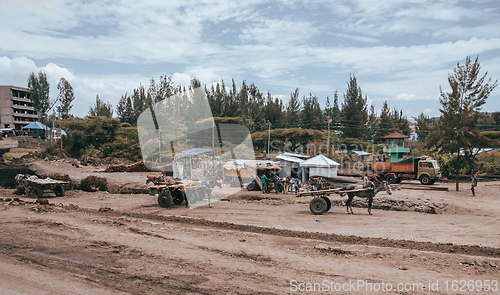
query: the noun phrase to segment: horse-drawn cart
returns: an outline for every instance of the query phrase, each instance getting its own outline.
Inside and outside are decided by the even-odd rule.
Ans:
[[[298,197],[307,196],[315,196],[310,202],[309,208],[311,212],[316,215],[320,215],[330,210],[331,208],[331,200],[327,197],[332,194],[348,195],[348,199],[346,202],[347,212],[353,214],[351,205],[352,199],[356,196],[366,198],[368,199],[368,211],[371,215],[371,208],[374,196],[381,190],[386,190],[390,194],[392,194],[392,188],[384,181],[382,182],[372,183],[373,185],[366,187],[353,185],[349,185],[348,187],[322,190],[305,192],[299,193]]]
[[[43,197],[45,192],[46,193],[50,191],[54,193],[56,197],[60,197],[64,196],[66,189],[70,189],[70,183],[66,181],[57,180],[48,178],[44,179],[41,179],[35,176],[29,176],[20,174],[15,177],[18,183],[24,186],[24,191],[26,196],[30,196],[35,198],[39,198]]]
[[[310,202],[310,206],[309,207],[311,212],[316,215],[320,215],[327,212],[331,209],[331,200],[327,196],[335,193],[339,194],[343,194],[361,192],[365,192],[370,190],[373,191],[373,188],[368,188],[347,190],[343,190],[339,188],[329,189],[325,190],[313,191],[299,193],[299,197],[306,196],[315,196]]]

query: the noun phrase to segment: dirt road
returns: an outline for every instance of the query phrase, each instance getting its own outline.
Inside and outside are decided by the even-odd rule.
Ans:
[[[472,199],[464,188],[462,192],[431,192],[396,190],[391,198],[409,201],[438,203],[442,205],[438,214],[428,214],[412,211],[373,210],[374,215],[368,215],[365,208],[354,208],[356,215],[347,215],[344,207],[334,206],[330,212],[320,216],[312,215],[308,209],[308,200],[282,194],[240,193],[225,201],[214,203],[212,208],[204,206],[191,210],[181,206],[166,210],[158,206],[154,197],[145,195],[122,195],[103,192],[88,193],[70,190],[64,198],[49,198],[50,205],[36,204],[33,199],[25,198],[14,201],[13,190],[0,189],[0,232],[0,293],[79,294],[222,294],[345,293],[414,294],[419,293],[499,294],[498,285],[500,258],[500,216],[499,183],[481,184],[479,197]]]

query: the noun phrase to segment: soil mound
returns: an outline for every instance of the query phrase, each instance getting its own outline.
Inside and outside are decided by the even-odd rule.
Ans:
[[[115,172],[151,172],[151,170],[147,168],[143,161],[139,161],[139,162],[129,165],[119,164],[121,165],[113,165],[106,168],[103,172],[110,172],[108,173]]]
[[[108,186],[107,179],[102,177],[99,177],[91,175],[82,180],[78,187],[78,189],[85,191],[91,192],[96,191],[106,191]]]

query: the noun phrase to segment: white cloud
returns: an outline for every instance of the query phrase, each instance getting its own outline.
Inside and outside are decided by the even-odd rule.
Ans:
[[[496,57],[500,49],[500,33],[496,2],[468,3],[457,1],[414,0],[410,1],[346,0],[333,1],[287,0],[271,3],[262,0],[238,2],[228,0],[148,1],[119,0],[111,2],[86,1],[82,2],[56,0],[56,11],[44,13],[2,14],[1,23],[0,39],[9,41],[0,43],[0,55],[9,56],[0,58],[0,77],[3,84],[26,85],[27,75],[42,69],[46,71],[54,88],[62,75],[75,87],[79,106],[74,112],[85,113],[97,94],[115,105],[121,95],[161,74],[172,75],[175,83],[187,85],[193,75],[205,83],[224,80],[227,85],[232,77],[240,86],[242,80],[255,84],[265,92],[269,90],[276,95],[284,93],[286,98],[298,86],[303,94],[311,92],[323,100],[337,89],[341,100],[350,72],[357,75],[364,93],[368,93],[374,102],[390,100],[403,104],[421,100],[435,101],[439,85],[447,86],[446,78],[458,61],[463,61],[467,55],[494,55],[482,61],[483,68],[489,70],[493,77],[499,76]],[[72,60],[103,62],[90,73],[70,64]],[[146,63],[148,70],[124,73],[107,66],[116,63],[139,68]],[[41,58],[46,64],[38,68],[34,61]]]
[[[409,101],[413,101],[418,99],[416,94],[409,94],[403,93],[396,96],[396,100]]]
[[[293,44],[301,44],[308,43],[309,40],[318,34],[318,28],[315,27],[309,22],[287,19],[265,19],[260,22],[247,26],[243,31],[240,37],[243,43],[271,44],[275,44],[280,47],[285,46],[289,46]]]
[[[2,85],[10,85],[26,87],[29,73],[37,70],[36,64],[31,60],[25,57],[15,58],[10,58],[3,55],[0,59],[0,80]]]
[[[3,85],[12,85],[16,86],[27,87],[27,80],[30,73],[42,71],[47,74],[47,78],[50,84],[50,99],[53,100],[58,96],[57,84],[62,77],[66,78],[70,83],[74,89],[76,98],[71,113],[77,116],[83,116],[88,112],[89,108],[95,101],[95,96],[98,94],[100,98],[110,102],[115,107],[121,96],[127,92],[130,94],[134,88],[139,87],[140,83],[147,84],[150,78],[137,75],[78,75],[63,67],[50,63],[44,66],[38,67],[33,60],[24,57],[11,59],[7,57],[0,57],[0,79]]]

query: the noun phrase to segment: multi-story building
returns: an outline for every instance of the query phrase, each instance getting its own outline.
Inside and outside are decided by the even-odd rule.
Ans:
[[[0,129],[11,129],[19,131],[25,126],[34,122],[38,121],[38,115],[34,107],[33,102],[29,99],[30,94],[27,88],[12,86],[0,86]]]

